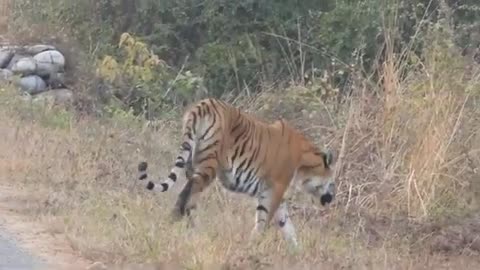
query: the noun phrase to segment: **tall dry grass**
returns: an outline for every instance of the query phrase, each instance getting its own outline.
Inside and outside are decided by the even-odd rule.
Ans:
[[[194,230],[182,223],[172,226],[167,223],[167,215],[181,184],[171,193],[158,195],[149,193],[135,184],[135,170],[137,161],[146,158],[158,167],[157,172],[166,172],[173,157],[178,127],[175,123],[162,123],[158,132],[153,132],[132,121],[80,119],[62,111],[41,112],[17,103],[13,108],[2,106],[1,127],[1,167],[2,183],[27,189],[29,196],[18,199],[26,202],[25,214],[49,225],[52,234],[64,233],[76,251],[89,259],[117,264],[128,262],[176,262],[184,269],[316,269],[320,265],[325,269],[351,268],[362,269],[421,269],[442,265],[442,255],[411,254],[412,242],[408,239],[413,233],[404,231],[412,228],[398,217],[391,220],[373,216],[366,212],[371,206],[365,203],[371,196],[376,197],[378,190],[367,190],[370,179],[357,182],[344,178],[353,172],[368,177],[373,172],[357,170],[370,162],[358,163],[350,158],[358,158],[355,133],[349,136],[352,141],[347,143],[343,163],[346,168],[343,173],[340,200],[332,209],[326,210],[310,205],[308,200],[294,193],[299,199],[292,202],[293,216],[304,251],[296,255],[289,254],[277,230],[269,230],[263,242],[257,247],[249,246],[247,238],[254,221],[254,203],[242,197],[218,191],[218,186],[212,187],[204,196],[196,218],[196,226]],[[458,264],[469,268],[476,263],[471,257],[455,257]],[[353,112],[349,121],[352,131],[358,123]],[[382,200],[377,207],[386,210]],[[10,102],[16,98],[2,96]]]
[[[424,51],[424,59],[416,59],[417,63],[412,71],[408,72],[404,78],[400,79],[399,72],[406,70],[402,61],[393,59],[392,52],[388,53],[384,68],[384,77],[385,101],[383,111],[383,123],[379,123],[383,128],[381,134],[384,152],[394,156],[384,158],[384,164],[394,164],[390,171],[402,174],[397,177],[399,185],[392,196],[411,218],[431,218],[443,211],[451,210],[456,212],[467,207],[469,198],[469,184],[474,182],[476,176],[470,165],[466,165],[466,156],[478,155],[479,141],[472,140],[471,133],[462,131],[478,132],[478,108],[474,105],[478,96],[479,87],[478,66],[470,78],[465,77],[468,65],[443,35],[435,27],[426,39],[431,41],[431,46]],[[415,57],[406,52],[406,58]]]

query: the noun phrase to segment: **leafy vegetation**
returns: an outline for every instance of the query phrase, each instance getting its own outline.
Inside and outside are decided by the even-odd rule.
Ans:
[[[17,20],[23,22],[28,19],[36,23],[43,22],[53,27],[68,26],[74,37],[101,60],[101,70],[117,62],[122,63],[115,72],[124,72],[121,78],[128,81],[118,95],[127,108],[134,106],[135,113],[146,112],[149,116],[157,115],[166,105],[188,103],[190,95],[200,96],[205,94],[217,96],[255,93],[269,85],[281,88],[285,83],[306,84],[328,72],[329,83],[340,90],[338,95],[351,92],[352,68],[365,74],[376,74],[384,56],[387,30],[391,32],[388,43],[395,44],[394,52],[403,57],[402,51],[409,47],[411,61],[424,58],[422,46],[431,45],[425,37],[432,25],[444,19],[452,31],[452,42],[466,52],[472,51],[480,42],[479,29],[480,4],[474,0],[449,1],[439,0],[360,0],[276,1],[268,0],[239,2],[219,0],[141,0],[137,1],[113,0],[90,1],[61,0],[39,1],[20,0],[15,2]],[[141,53],[146,57],[158,57],[161,67],[135,63],[134,54]],[[118,49],[117,45],[122,36],[124,40]],[[124,33],[130,33],[126,39]]]

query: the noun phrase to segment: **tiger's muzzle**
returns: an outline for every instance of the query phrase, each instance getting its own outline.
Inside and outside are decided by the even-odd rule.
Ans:
[[[321,205],[324,206],[331,203],[334,199],[335,195],[335,184],[332,182],[331,182],[327,184],[320,198]]]

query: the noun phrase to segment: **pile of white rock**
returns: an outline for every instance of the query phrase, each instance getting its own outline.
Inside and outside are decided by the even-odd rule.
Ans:
[[[64,103],[73,101],[73,92],[65,86],[65,56],[53,46],[49,45],[38,44],[30,46],[4,46],[0,47],[0,85],[7,83],[12,83],[17,86],[21,91],[34,99],[52,99],[57,102]]]

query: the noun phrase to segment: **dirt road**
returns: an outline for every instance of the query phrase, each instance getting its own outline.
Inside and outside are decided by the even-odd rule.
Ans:
[[[0,225],[0,270],[5,270],[9,269],[14,270],[32,270],[43,269],[46,265],[44,261],[39,258],[35,257],[31,254],[22,248],[18,246],[17,241],[4,227]],[[1,220],[0,223],[4,223]]]
[[[71,269],[86,269],[90,262],[80,257],[72,249],[64,235],[60,234],[53,234],[49,232],[47,224],[42,224],[25,215],[21,215],[21,209],[25,207],[18,198],[25,196],[24,192],[15,189],[4,185],[0,185],[0,270],[35,270],[50,269],[54,270]]]

